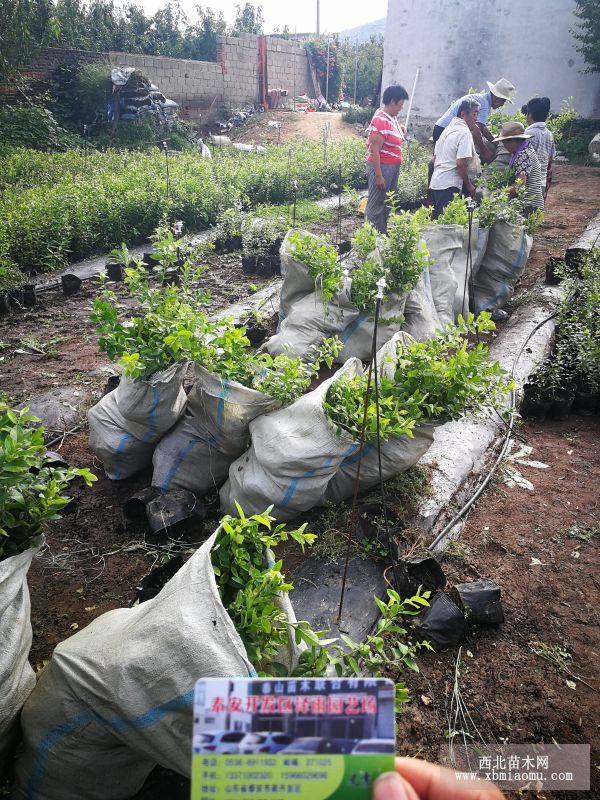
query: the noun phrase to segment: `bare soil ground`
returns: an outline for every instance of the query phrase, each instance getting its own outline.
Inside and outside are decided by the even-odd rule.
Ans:
[[[255,116],[245,125],[231,133],[231,138],[238,142],[257,144],[291,142],[297,140],[321,140],[323,136],[323,128],[327,127],[329,140],[338,141],[360,135],[358,129],[353,125],[342,121],[342,112],[330,112],[326,113],[316,112],[297,112],[278,110],[272,110]],[[280,128],[270,125],[269,122],[276,122],[280,124]]]
[[[600,638],[598,610],[600,554],[600,509],[597,502],[600,479],[600,418],[572,416],[565,422],[526,422],[517,432],[533,450],[530,458],[549,465],[547,469],[518,467],[524,477],[534,484],[534,491],[504,485],[501,474],[481,498],[460,537],[443,562],[449,584],[488,578],[500,584],[506,621],[497,629],[474,628],[461,653],[460,689],[474,721],[467,733],[477,738],[475,725],[487,741],[534,742],[592,744],[591,793],[532,793],[525,796],[556,798],[600,797],[598,720],[600,716],[599,688]],[[398,717],[398,738],[400,753],[436,760],[445,741],[457,653],[457,647],[441,653],[423,653],[419,660],[421,673],[407,678],[413,700]],[[565,660],[567,672],[533,652],[531,642],[557,645],[571,655]]]

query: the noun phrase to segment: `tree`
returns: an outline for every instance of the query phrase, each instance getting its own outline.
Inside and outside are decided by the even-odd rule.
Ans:
[[[578,30],[572,32],[579,44],[576,48],[588,65],[587,72],[600,72],[600,2],[596,0],[576,0],[575,16],[580,20]]]
[[[356,93],[356,99],[359,104],[364,98],[369,98],[375,93],[383,66],[383,35],[372,35],[367,42],[353,43],[348,39],[343,40],[339,48],[339,59],[342,65],[345,79],[345,88],[344,95],[346,100],[352,101],[354,94],[354,81],[356,62],[358,58]]]
[[[38,49],[46,45],[53,35],[53,8],[51,0],[1,0],[0,5],[0,75],[7,77],[13,75],[19,68],[27,63]]]
[[[262,11],[262,5],[255,8],[252,3],[246,2],[244,6],[236,5],[236,15],[231,34],[236,36],[242,33],[249,33],[259,35],[263,34],[263,25],[264,21]]]

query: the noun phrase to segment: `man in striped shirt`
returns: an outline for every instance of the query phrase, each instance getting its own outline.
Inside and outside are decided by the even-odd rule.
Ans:
[[[546,198],[552,175],[552,164],[556,151],[553,134],[547,127],[546,123],[550,110],[550,100],[546,97],[537,97],[531,99],[527,105],[526,112],[528,126],[524,131],[532,136],[530,144],[536,152],[540,162],[544,194]]]
[[[382,96],[383,107],[376,112],[369,127],[367,163],[368,197],[365,216],[380,233],[387,233],[387,220],[389,212],[386,194],[396,190],[402,156],[402,145],[404,138],[404,133],[396,118],[408,96],[405,88],[400,85],[393,85],[386,88]]]
[[[537,154],[529,142],[531,134],[525,132],[524,126],[517,122],[507,122],[502,127],[501,134],[493,141],[502,143],[511,156],[508,167],[515,171],[515,181],[509,188],[509,193],[512,197],[516,196],[518,181],[522,182],[525,187],[525,193],[523,199],[523,215],[527,216],[537,209],[544,210],[544,200],[541,167]]]

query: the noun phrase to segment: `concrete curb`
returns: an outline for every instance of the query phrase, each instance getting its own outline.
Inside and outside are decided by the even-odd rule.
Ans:
[[[495,412],[475,417],[467,417],[444,425],[436,430],[434,443],[418,464],[432,469],[431,496],[425,499],[413,520],[414,525],[433,538],[453,516],[457,509],[449,506],[460,506],[472,495],[475,486],[486,472],[506,431],[506,424]],[[505,370],[512,372],[515,359],[534,328],[560,306],[562,291],[554,287],[544,287],[540,292],[544,300],[520,306],[512,315],[490,348],[490,359],[498,361]],[[514,373],[519,406],[523,385],[549,352],[555,329],[555,320],[551,319],[534,334],[521,354]],[[445,549],[447,542],[436,547],[437,552]],[[455,537],[459,531],[455,528],[453,532]]]

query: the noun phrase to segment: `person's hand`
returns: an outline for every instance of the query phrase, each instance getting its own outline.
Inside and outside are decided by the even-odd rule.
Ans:
[[[405,125],[400,124],[399,127],[400,130],[404,137],[405,135],[406,137],[407,130]]]
[[[372,800],[505,800],[503,793],[493,784],[482,781],[470,781],[467,786],[460,786],[453,777],[453,771],[426,761],[410,758],[396,758],[395,767],[397,772],[381,774],[373,784]]]
[[[474,197],[476,191],[476,187],[475,186],[472,182],[468,182],[466,185],[466,190],[469,196]]]
[[[378,173],[380,174],[375,176],[376,187],[380,189],[386,189],[386,186],[384,177],[382,173]]]

